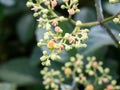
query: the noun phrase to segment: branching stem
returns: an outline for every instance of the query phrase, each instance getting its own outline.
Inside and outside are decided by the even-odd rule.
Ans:
[[[120,12],[116,14],[117,15],[111,16],[109,17],[104,19],[99,22],[99,21],[90,22],[86,23],[83,23],[79,26],[82,27],[89,27],[97,25],[100,25],[100,23],[105,23],[112,20],[119,15],[120,15]],[[75,25],[76,20],[75,22],[73,19],[69,19],[65,18],[66,20],[71,22],[71,23]]]
[[[103,17],[102,9],[101,0],[95,0],[95,4],[98,17],[99,24],[106,30],[109,35],[114,41],[119,48],[120,46],[118,39],[117,39],[109,28],[110,27],[108,27],[104,24],[105,20]],[[116,15],[114,16],[106,19],[106,21],[107,21],[114,18]],[[117,16],[119,14],[118,12]]]

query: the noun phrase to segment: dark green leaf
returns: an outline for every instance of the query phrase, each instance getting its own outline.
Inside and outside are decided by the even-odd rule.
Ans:
[[[68,33],[72,31],[73,29],[73,25],[68,22],[60,22],[59,25],[63,30],[63,33],[67,33],[66,32]]]
[[[110,75],[112,75],[113,79],[118,79],[118,77],[119,77],[117,72],[119,67],[119,63],[117,63],[117,61],[113,59],[108,59],[104,61],[105,63],[104,62],[105,67],[109,67],[110,69]]]
[[[0,83],[0,90],[17,90],[17,86],[15,84],[9,83]]]
[[[12,82],[19,85],[23,85],[32,83],[36,83],[39,82],[40,78],[39,69],[36,67],[31,66],[29,63],[29,59],[25,58],[19,58],[17,59],[11,60],[8,62],[2,65],[1,64],[0,71],[0,79],[7,81]]]
[[[79,20],[83,22],[88,22],[97,20],[96,19],[96,15],[93,9],[89,8],[81,8],[80,11],[80,13],[77,13],[74,18],[75,18],[76,21]]]
[[[40,64],[40,56],[42,56],[42,53],[39,47],[36,46],[33,50],[33,51],[30,58],[30,63],[31,65],[35,65],[35,66],[39,64]]]
[[[118,13],[119,11],[120,13],[120,3],[112,4],[108,3],[104,3],[104,7],[106,11],[110,14],[114,15]]]
[[[17,25],[17,33],[21,42],[23,43],[27,43],[28,42],[32,39],[34,34],[34,31],[35,27],[34,29],[35,23],[35,22],[32,15],[30,14],[28,15],[26,15],[22,17],[19,21]]]
[[[108,22],[107,24],[109,27],[110,28],[115,30],[119,32],[120,32],[120,25],[118,24],[116,24],[112,21]]]
[[[0,3],[6,6],[13,6],[15,4],[15,0],[0,0]]]

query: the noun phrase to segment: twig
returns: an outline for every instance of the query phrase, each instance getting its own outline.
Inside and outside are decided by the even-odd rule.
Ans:
[[[105,23],[112,20],[119,15],[120,15],[120,12],[116,14],[116,15],[108,17],[108,18],[103,19],[100,21],[95,21],[93,22],[83,23],[79,26],[81,27],[88,27],[98,25],[100,25],[100,22],[103,23]],[[69,19],[65,18],[66,21],[70,21],[71,23],[75,25],[76,20],[75,22],[73,19]]]
[[[95,4],[97,12],[99,24],[106,30],[109,35],[114,41],[117,45],[119,48],[120,46],[118,39],[114,36],[114,35],[110,29],[104,24],[104,20],[102,11],[101,0],[95,0]],[[115,17],[110,17],[112,18],[107,18],[109,19],[113,19]],[[118,12],[118,14],[119,14],[119,13]],[[115,16],[116,16],[116,15],[115,14]],[[107,20],[107,19],[106,18],[106,20]]]

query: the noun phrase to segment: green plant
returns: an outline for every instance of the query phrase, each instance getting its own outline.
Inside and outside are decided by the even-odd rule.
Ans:
[[[74,20],[72,16],[80,12],[82,10],[78,9],[79,0],[63,0],[61,5],[60,5],[62,10],[64,10],[65,9],[68,14],[67,18],[66,16],[61,15],[55,11],[55,8],[61,0],[36,0],[34,1],[30,0],[26,3],[28,7],[32,7],[32,9],[30,9],[34,11],[34,17],[38,17],[37,21],[39,22],[38,27],[44,29],[43,38],[39,40],[38,45],[40,47],[47,47],[46,50],[43,50],[43,56],[41,56],[40,61],[41,59],[41,64],[46,67],[40,73],[44,75],[44,80],[43,84],[45,84],[45,88],[47,89],[60,90],[58,89],[65,90],[78,90],[78,84],[80,84],[84,86],[86,90],[120,90],[120,86],[115,85],[117,84],[116,80],[112,80],[112,78],[109,74],[109,69],[107,68],[104,69],[102,65],[104,63],[102,62],[98,62],[95,57],[88,57],[86,62],[84,59],[82,55],[78,53],[77,49],[81,48],[85,48],[87,47],[86,40],[90,41],[89,40],[88,32],[96,33],[85,28],[88,27],[96,26],[98,30],[101,29],[105,30],[112,39],[113,40],[115,45],[119,48],[120,46],[119,41],[108,26],[104,23],[106,23],[112,20],[117,24],[120,24],[120,12],[119,12],[112,16],[105,18],[104,19],[103,13],[103,9],[101,4],[101,0],[95,0],[95,4],[97,15],[97,21],[91,22],[82,23],[80,20]],[[52,64],[50,63],[53,62],[58,62],[61,60],[61,56],[60,56],[63,52],[65,50],[69,52],[74,49],[76,53],[72,56],[70,60],[65,62],[65,66],[61,68],[63,69],[61,70],[57,70],[51,69]],[[65,30],[60,24],[64,23],[65,22],[70,22],[70,23],[73,27],[69,30]],[[110,3],[114,3],[119,2],[119,0],[110,0]],[[71,80],[69,81],[73,83],[66,82],[65,83],[66,79]],[[65,74],[65,77],[61,76]],[[98,26],[95,25],[100,25]]]

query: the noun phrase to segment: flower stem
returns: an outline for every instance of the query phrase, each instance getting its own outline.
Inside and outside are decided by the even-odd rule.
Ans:
[[[105,28],[107,32],[114,41],[116,43],[117,47],[119,47],[120,49],[120,45],[118,40],[111,31],[105,24],[101,23],[101,26]]]
[[[75,70],[74,68],[72,76],[73,80],[72,85],[72,90],[78,90],[77,84],[75,80],[76,75],[75,74]]]
[[[99,21],[103,20],[104,17],[102,11],[103,13],[101,2],[101,0],[95,0],[95,5],[97,13],[98,18],[98,22]]]
[[[104,24],[105,21],[103,16],[102,9],[101,0],[95,0],[95,4],[98,18],[99,24],[106,30],[109,35],[114,41],[119,48],[120,46],[119,41],[118,40],[114,35],[110,29]],[[107,22],[109,19],[113,19],[114,17],[114,16],[106,19]],[[116,16],[116,15],[115,14],[115,16]]]
[[[115,14],[117,15],[111,16],[100,21],[95,21],[93,22],[83,23],[79,26],[81,27],[88,27],[98,25],[100,25],[100,23],[105,23],[112,20],[119,15],[120,15],[120,11],[119,13]],[[66,21],[70,21],[71,23],[75,25],[75,21],[73,19],[69,19],[65,18]]]

